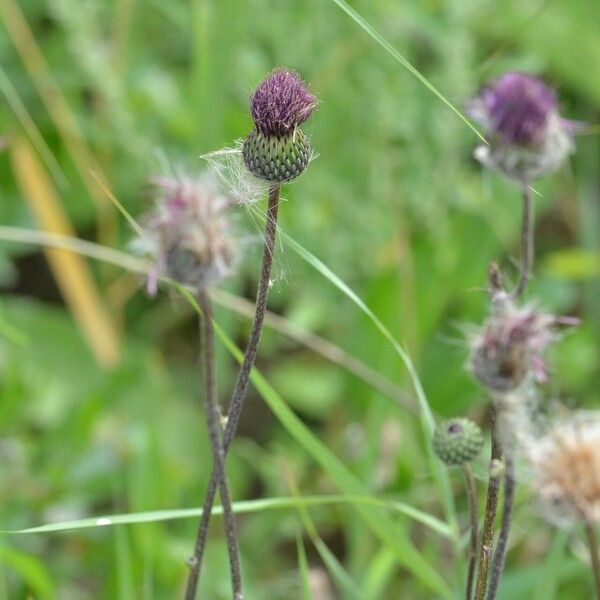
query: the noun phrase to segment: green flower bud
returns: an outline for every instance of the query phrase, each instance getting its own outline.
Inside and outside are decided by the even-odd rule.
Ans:
[[[433,448],[437,456],[446,464],[450,466],[460,466],[473,460],[481,451],[483,446],[484,440],[481,430],[478,425],[466,418],[454,418],[454,419],[443,421],[436,427],[433,438]]]
[[[266,136],[256,127],[248,136],[243,145],[243,156],[246,166],[255,176],[273,183],[279,183],[292,180],[301,174],[305,169],[310,159],[311,151],[309,140],[303,132],[298,128],[286,135],[279,137],[272,135]]]

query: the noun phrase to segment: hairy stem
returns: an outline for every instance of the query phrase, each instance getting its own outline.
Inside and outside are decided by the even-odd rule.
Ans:
[[[533,263],[534,247],[534,204],[530,188],[525,184],[523,188],[523,199],[521,239],[521,265],[519,281],[513,293],[513,298],[519,298],[523,293],[531,276],[531,272]]]
[[[516,484],[514,469],[514,459],[507,449],[505,459],[504,488],[504,502],[499,536],[497,545],[492,564],[492,571],[488,591],[488,600],[494,600],[497,596],[500,581],[504,568],[506,557],[514,504],[514,500]]]
[[[203,288],[198,295],[199,304],[202,312],[201,323],[201,342],[203,362],[206,418],[213,455],[213,470],[219,474],[219,491],[223,510],[224,526],[229,556],[233,598],[241,600],[243,596],[239,552],[235,522],[225,470],[225,455],[220,428],[220,411],[217,398],[216,379],[216,369],[214,353],[214,331],[212,321],[212,307],[207,291]],[[199,574],[199,556],[202,549],[199,545],[200,529],[191,560],[186,591],[186,600],[194,600],[196,593]]]
[[[278,184],[270,188],[264,237],[264,245],[261,272],[258,285],[255,312],[249,339],[233,392],[231,399],[226,427],[223,439],[223,451],[225,456],[234,437],[237,427],[248,387],[251,370],[255,362],[267,304],[277,227],[277,220],[280,188]],[[199,576],[202,563],[212,509],[217,489],[220,479],[215,464],[205,496],[201,520],[199,528],[196,548],[197,572]],[[193,600],[193,596],[188,596],[185,600]]]
[[[600,600],[600,559],[597,536],[594,524],[589,522],[587,522],[585,526],[589,549],[593,573],[595,582],[597,599]]]
[[[468,571],[466,589],[466,600],[471,600],[472,591],[475,568],[475,563],[477,555],[478,541],[478,519],[477,490],[476,485],[472,470],[468,463],[463,466],[470,518],[470,545],[469,552]]]
[[[496,408],[492,403],[491,416],[491,454],[490,475],[488,486],[486,504],[480,550],[479,555],[479,568],[474,600],[484,600],[486,593],[488,572],[490,559],[492,552],[494,529],[498,500],[501,475],[493,471],[502,457],[502,448],[498,433],[497,422],[497,413]]]

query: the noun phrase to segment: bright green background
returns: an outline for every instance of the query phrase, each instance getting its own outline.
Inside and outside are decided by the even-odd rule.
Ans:
[[[433,411],[439,415],[467,414],[485,424],[487,399],[466,373],[466,333],[486,315],[485,276],[488,263],[496,257],[514,280],[521,204],[517,189],[473,162],[476,134],[331,0],[46,0],[26,0],[18,4],[83,135],[120,201],[136,216],[149,205],[146,177],[161,171],[164,161],[196,171],[203,167],[198,155],[230,145],[251,128],[246,98],[258,81],[275,65],[292,66],[308,80],[321,105],[305,127],[319,155],[303,177],[283,191],[282,228],[354,288],[410,353]],[[0,529],[12,529],[97,515],[199,506],[209,472],[210,454],[202,418],[195,318],[191,309],[172,292],[148,299],[140,280],[126,279],[130,292],[121,303],[115,289],[124,275],[117,267],[92,264],[102,292],[122,331],[123,357],[116,369],[101,369],[62,302],[38,248],[1,243],[0,252],[1,305],[0,338]],[[358,0],[351,5],[461,111],[482,82],[510,68],[540,73],[559,90],[563,115],[592,125],[577,140],[577,153],[560,173],[538,184],[536,276],[527,293],[550,311],[580,316],[584,323],[553,351],[551,382],[542,391],[544,397],[591,408],[599,401],[600,139],[594,124],[600,121],[600,3],[584,0],[430,0],[426,1]],[[443,518],[418,420],[368,384],[274,330],[265,331],[258,366],[281,397],[373,495],[397,499]],[[190,520],[0,538],[0,598],[180,598],[197,520]],[[413,387],[393,348],[353,303],[284,244],[277,255],[270,307],[294,324],[334,342],[400,386],[415,407]],[[133,233],[115,209],[109,208],[115,234],[98,233],[99,213],[64,141],[65,129],[44,106],[52,85],[40,69],[26,70],[12,40],[21,37],[15,0],[0,0],[0,135],[20,136],[22,127],[7,96],[12,86],[60,164],[65,181],[55,180],[63,203],[80,236],[126,250]],[[303,449],[252,389],[228,466],[235,499],[291,496],[290,472],[302,495],[340,493],[334,476]],[[341,597],[428,599],[438,597],[397,564],[387,544],[375,537],[351,507],[309,508],[320,536],[341,564],[323,563],[327,551],[303,538],[313,579],[329,569]],[[502,598],[590,598],[592,581],[578,557],[578,536],[558,537],[540,518],[524,484],[517,511]],[[297,554],[296,536],[307,524],[296,509],[242,515],[239,528],[248,599],[302,598],[302,561]],[[450,543],[397,513],[388,513],[458,596],[463,593]],[[10,139],[0,156],[0,223],[37,228],[12,172]],[[237,221],[245,243],[237,275],[226,283],[228,291],[252,298],[260,254],[260,234],[242,210]],[[219,526],[213,528],[202,586],[204,599],[228,598],[226,551]],[[249,321],[220,308],[216,320],[243,347]],[[226,403],[235,365],[222,347],[219,351],[220,398]],[[467,523],[460,473],[452,473],[461,525]],[[484,478],[484,459],[475,469]]]

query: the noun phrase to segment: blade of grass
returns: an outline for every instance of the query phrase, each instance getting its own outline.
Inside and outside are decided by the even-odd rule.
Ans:
[[[555,600],[560,579],[561,569],[561,565],[563,561],[568,538],[567,533],[563,531],[557,531],[554,538],[549,555],[544,566],[540,571],[537,584],[534,591],[533,600]]]
[[[0,240],[36,245],[65,250],[118,266],[131,273],[147,274],[151,265],[148,261],[134,257],[126,253],[98,244],[70,236],[40,231],[32,229],[0,225]]]
[[[63,189],[69,184],[64,173],[52,151],[49,147],[26,108],[12,83],[0,65],[0,88],[8,103],[17,119],[42,158],[48,169],[52,174],[57,184]]]
[[[296,533],[296,541],[298,561],[298,569],[300,578],[301,590],[301,600],[312,600],[312,596],[310,588],[310,579],[308,562],[302,537],[301,532]]]
[[[483,143],[488,144],[485,138],[460,110],[453,105],[427,78],[423,75],[403,56],[356,11],[348,5],[345,0],[331,0],[352,19],[371,37],[402,65],[453,112],[470,128]]]
[[[386,587],[388,585],[393,573],[394,563],[394,557],[386,547],[375,554],[368,567],[363,582],[364,597],[368,599],[373,599],[382,598]]]
[[[64,250],[45,250],[47,259],[61,293],[89,345],[101,365],[110,366],[118,363],[120,352],[120,343],[119,336],[111,315],[105,305],[87,263],[81,257]],[[48,232],[65,236],[75,237],[75,232],[58,198],[57,192],[42,166],[29,142],[23,137],[16,137],[11,146],[11,156],[14,174],[22,194],[42,229]]]
[[[134,591],[135,587],[132,572],[132,558],[130,545],[125,527],[121,526],[115,528],[114,536],[115,540],[115,568],[120,600],[135,600],[136,596]]]
[[[317,529],[306,507],[303,503],[296,481],[286,461],[284,461],[283,470],[286,474],[288,485],[294,497],[299,500],[298,510],[302,522],[313,544],[317,550],[323,562],[344,598],[348,597],[360,600],[364,597],[358,586],[337,558],[322,539],[318,533]]]
[[[4,560],[0,559],[0,600],[9,600],[9,595],[4,564]]]
[[[158,522],[199,517],[202,513],[202,508],[162,510],[108,515],[43,525],[19,530],[3,530],[0,534],[13,534],[17,535],[64,532],[82,529],[119,525]],[[435,517],[406,504],[394,500],[380,499],[366,495],[330,495],[326,496],[304,496],[301,501],[304,506],[326,506],[346,504],[377,507],[406,516],[424,525],[443,537],[448,538],[450,534],[447,525]],[[239,501],[233,504],[234,511],[239,514],[261,512],[272,510],[289,510],[296,509],[298,505],[298,499],[293,497],[275,497],[270,498],[246,501]],[[219,505],[213,508],[213,515],[222,515],[222,509]]]
[[[39,559],[24,552],[5,546],[0,546],[0,561],[9,569],[18,575],[31,595],[27,597],[33,597],[41,599],[54,599],[56,591],[49,572],[44,563]]]
[[[2,304],[0,301],[0,336],[2,336],[11,342],[20,346],[24,346],[30,341],[27,335],[12,325],[5,317]]]
[[[416,394],[420,410],[420,418],[428,461],[436,482],[447,520],[452,530],[456,549],[460,551],[460,536],[456,511],[447,469],[434,455],[430,442],[435,426],[435,420],[415,368],[409,356],[387,328],[359,296],[342,280],[334,273],[319,259],[283,231],[281,235],[295,252],[349,298],[370,320],[396,351],[408,372]]]

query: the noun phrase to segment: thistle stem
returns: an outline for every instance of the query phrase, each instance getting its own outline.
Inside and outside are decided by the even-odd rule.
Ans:
[[[208,292],[203,288],[198,295],[199,304],[202,312],[201,323],[201,337],[204,377],[206,418],[213,455],[213,470],[219,474],[219,491],[223,510],[224,526],[229,557],[233,597],[237,600],[243,598],[241,571],[235,520],[231,504],[231,500],[225,470],[225,455],[220,428],[220,411],[217,398],[216,377],[216,370],[214,354],[214,330],[212,322],[212,308]],[[191,600],[195,598],[200,567],[199,557],[201,550],[197,540],[193,554],[190,560],[190,570],[187,584],[186,599]]]
[[[593,573],[595,582],[597,599],[600,600],[600,558],[596,531],[593,523],[586,522],[585,526],[588,542]]]
[[[504,568],[506,557],[514,504],[515,489],[516,487],[513,456],[507,450],[505,458],[504,491],[504,502],[501,520],[501,526],[497,545],[492,564],[492,571],[488,591],[487,600],[495,600],[497,596],[500,581]]]
[[[488,485],[486,504],[480,550],[479,555],[479,564],[478,575],[475,592],[474,600],[484,600],[486,592],[490,558],[492,553],[494,527],[496,515],[500,483],[500,475],[493,472],[496,462],[502,460],[502,448],[497,426],[497,412],[496,408],[492,403],[491,416],[491,461],[490,465],[491,469]]]
[[[463,467],[470,517],[470,543],[467,580],[466,589],[466,600],[471,600],[474,575],[478,544],[478,518],[477,495],[476,485],[472,470],[469,464],[465,464]]]
[[[531,276],[531,272],[533,263],[534,247],[534,205],[533,200],[529,186],[526,183],[523,188],[522,217],[521,242],[521,265],[519,281],[513,293],[515,299],[519,298],[523,293]]]
[[[273,185],[269,191],[269,195],[264,237],[264,245],[261,272],[258,285],[255,312],[249,339],[231,398],[226,426],[223,438],[223,450],[225,458],[236,431],[248,387],[251,370],[255,362],[267,305],[276,236],[280,189],[280,185]],[[197,560],[195,567],[197,571],[196,580],[199,575],[205,549],[209,523],[218,484],[220,477],[214,465],[211,477],[205,496],[202,515],[198,533],[195,556]],[[188,587],[187,600],[194,600],[197,582],[192,589]]]

